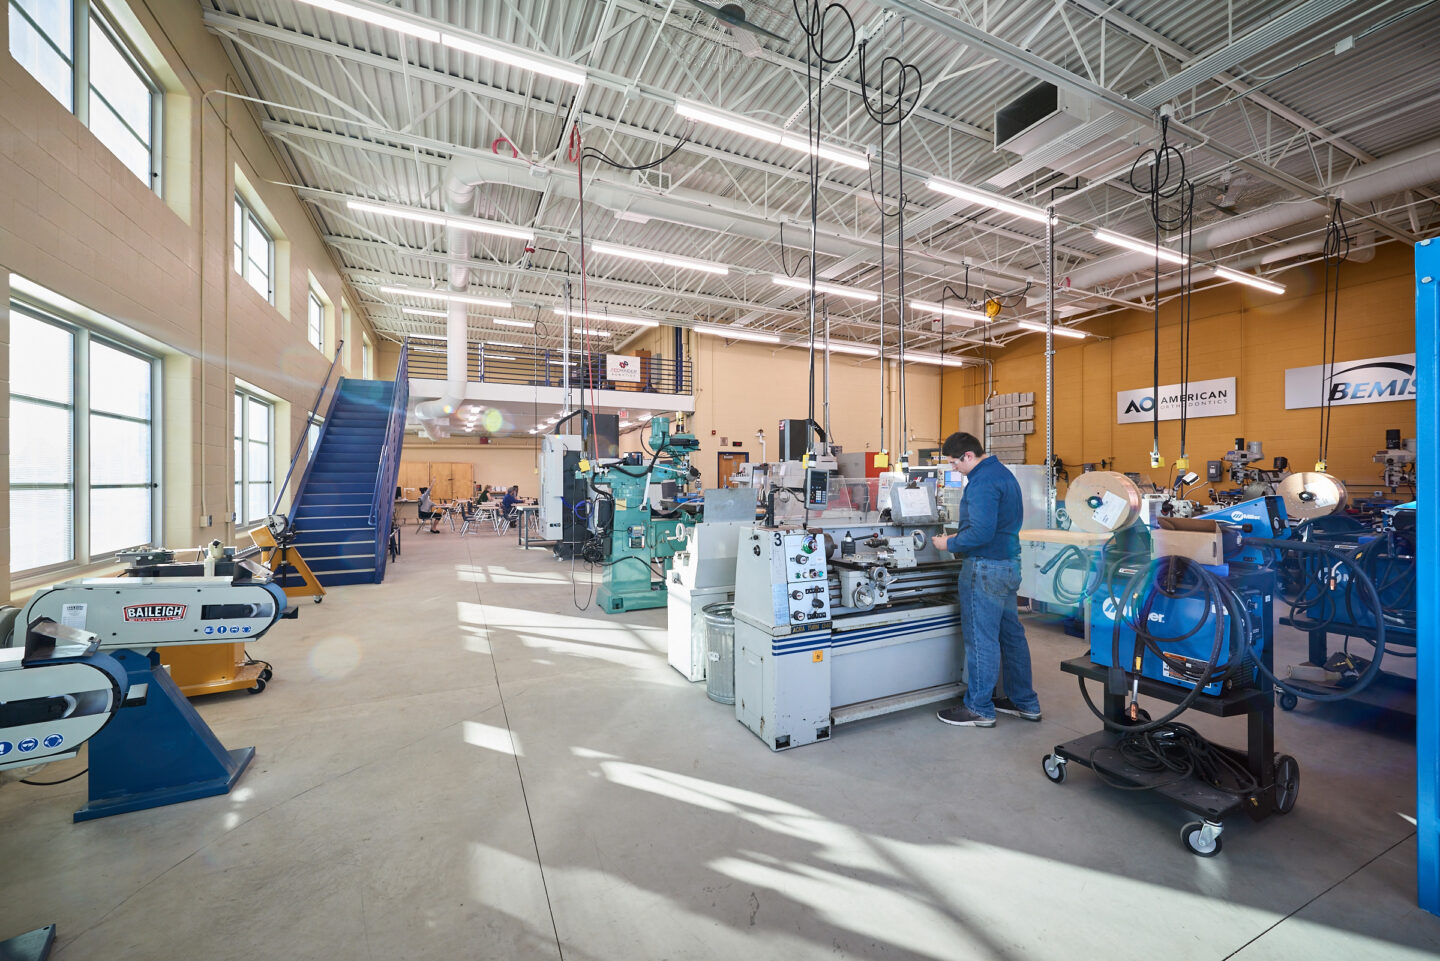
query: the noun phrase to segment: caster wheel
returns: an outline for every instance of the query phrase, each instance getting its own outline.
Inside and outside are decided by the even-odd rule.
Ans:
[[[1292,811],[1298,798],[1299,780],[1299,765],[1293,757],[1286,755],[1280,755],[1275,759],[1273,796],[1274,810],[1280,814],[1287,814]]]
[[[258,677],[261,682],[268,682],[273,678],[273,673],[271,669],[267,668],[261,671]]]
[[[315,604],[319,604],[323,602],[323,596],[316,596],[312,599]]]
[[[1067,761],[1053,754],[1046,754],[1042,761],[1042,768],[1047,778],[1058,785],[1066,781],[1067,771]]]
[[[1182,845],[1191,853],[1201,857],[1213,857],[1219,854],[1222,849],[1222,842],[1218,832],[1213,829],[1207,830],[1208,826],[1205,822],[1195,821],[1187,824],[1182,828],[1181,835]]]
[[[266,681],[261,678],[257,678],[254,686],[247,689],[247,693],[252,694],[258,694],[264,691],[266,687]]]
[[[1279,697],[1279,705],[1282,710],[1287,712],[1292,711],[1298,706],[1298,696],[1289,692],[1282,692]]]

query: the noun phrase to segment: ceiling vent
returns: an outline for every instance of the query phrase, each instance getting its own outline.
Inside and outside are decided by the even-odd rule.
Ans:
[[[633,182],[636,186],[660,193],[668,193],[671,187],[671,175],[667,172],[652,169],[632,171]]]
[[[1052,84],[1042,82],[995,111],[993,125],[996,150],[1002,149],[1022,155],[1051,142],[1091,119],[1091,100],[1069,90],[1063,90]]]

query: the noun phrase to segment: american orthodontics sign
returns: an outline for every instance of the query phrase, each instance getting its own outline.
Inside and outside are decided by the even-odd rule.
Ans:
[[[1416,400],[1415,353],[1349,361],[1339,361],[1334,364],[1332,376],[1327,381],[1325,365],[1287,369],[1285,373],[1285,405],[1287,409],[1322,407],[1327,398],[1332,405],[1349,405]]]
[[[1184,393],[1186,416],[1192,418],[1234,415],[1236,411],[1236,382],[1234,377],[1189,382]],[[1148,388],[1117,392],[1117,423],[1150,422],[1153,418],[1156,405],[1155,392]],[[1180,419],[1182,397],[1181,384],[1163,385],[1159,390],[1159,419],[1168,421]]]

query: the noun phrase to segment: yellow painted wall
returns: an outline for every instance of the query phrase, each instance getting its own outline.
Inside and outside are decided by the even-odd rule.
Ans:
[[[1196,293],[1193,306],[1191,381],[1231,376],[1237,379],[1237,415],[1189,420],[1187,431],[1191,468],[1204,475],[1204,461],[1221,458],[1237,437],[1263,441],[1266,458],[1288,456],[1292,469],[1312,469],[1318,453],[1318,409],[1284,409],[1284,370],[1321,364],[1323,274],[1319,264],[1289,270],[1278,278],[1289,289],[1280,297],[1230,283]],[[1171,468],[1150,472],[1151,423],[1116,424],[1116,391],[1152,386],[1152,314],[1128,311],[1086,327],[1110,338],[1061,343],[1055,354],[1055,452],[1068,465],[1108,460],[1120,471],[1143,471],[1163,483]],[[1373,262],[1343,265],[1337,355],[1339,362],[1414,351],[1413,251],[1407,246],[1392,244],[1379,248]],[[1378,487],[1379,468],[1370,457],[1383,447],[1386,428],[1400,428],[1404,437],[1415,437],[1415,403],[1403,402],[1333,407],[1329,449],[1330,470],[1358,491]],[[1000,393],[1032,391],[1037,395],[1036,433],[1027,440],[1027,463],[1044,462],[1044,335],[1023,337],[995,357],[993,391]],[[958,407],[985,399],[983,369],[946,372],[942,405],[945,430],[954,430]],[[1177,307],[1173,301],[1162,308],[1160,384],[1179,383]],[[1179,453],[1179,421],[1160,422],[1161,451],[1168,466]]]
[[[343,298],[353,309],[345,372],[359,376],[359,334],[369,328],[355,293],[344,284],[304,205],[292,190],[272,183],[291,180],[245,104],[207,91],[243,90],[219,41],[203,27],[200,7],[191,0],[154,0],[129,6],[177,89],[166,96],[166,197],[155,195],[9,55],[8,23],[0,17],[0,288],[7,290],[17,274],[119,323],[159,346],[164,372],[163,540],[177,548],[215,537],[234,544],[237,532],[232,527],[232,393],[238,377],[280,398],[278,439],[296,438],[331,357],[310,347],[306,334],[307,275],[312,274],[337,312],[329,328],[342,327],[338,313]],[[286,240],[288,271],[278,289],[279,310],[257,294],[231,269],[231,206],[237,165],[277,222]],[[28,587],[10,582],[9,490],[0,499],[0,596]],[[9,312],[0,312],[0,376],[8,380]],[[8,451],[8,389],[0,389],[0,450]],[[276,477],[282,477],[291,452],[277,451]],[[201,512],[215,516],[214,527],[199,529]]]

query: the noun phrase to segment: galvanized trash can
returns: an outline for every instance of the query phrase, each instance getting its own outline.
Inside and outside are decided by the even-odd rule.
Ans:
[[[706,627],[707,673],[706,679],[707,697],[722,704],[735,704],[734,652],[735,620],[731,601],[706,605],[703,609]]]

